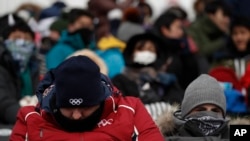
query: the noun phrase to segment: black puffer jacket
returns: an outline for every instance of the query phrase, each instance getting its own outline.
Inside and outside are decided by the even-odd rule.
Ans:
[[[4,48],[3,44],[1,44],[0,47],[0,112],[1,110],[0,118],[0,122],[4,124],[14,124],[16,120],[16,115],[20,107],[18,102],[21,96],[20,89],[21,85],[20,84],[20,80],[17,75],[15,69],[12,58],[9,52]]]
[[[21,86],[22,86],[21,82],[21,78],[17,70],[19,70],[10,53],[5,47],[3,43],[0,43],[0,112],[1,110],[0,119],[0,123],[7,124],[14,124],[16,120],[16,115],[20,107],[19,102],[21,98]],[[34,56],[29,60],[31,60],[28,65],[30,72],[30,77],[32,82],[33,94],[39,79],[39,63],[38,59]]]

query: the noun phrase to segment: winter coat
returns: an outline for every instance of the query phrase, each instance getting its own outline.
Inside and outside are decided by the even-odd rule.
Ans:
[[[226,45],[226,39],[227,35],[218,28],[208,17],[209,16],[203,16],[202,18],[196,21],[187,29],[187,33],[193,38],[197,45],[200,53],[208,58],[208,60],[210,63],[212,58],[213,53],[214,53]]]
[[[185,35],[179,39],[175,39],[164,36],[162,32],[160,27],[164,27],[166,25],[160,25],[162,24],[156,22],[154,28],[150,31],[157,36],[162,39],[163,43],[161,46],[162,51],[163,50],[164,54],[168,55],[168,59],[166,64],[166,72],[175,74],[182,89],[185,89],[188,85],[190,83],[203,71],[203,66],[204,64],[201,57],[198,53],[197,50],[198,50],[196,45],[192,37]]]
[[[124,68],[125,65],[124,60],[122,55],[122,51],[123,51],[125,47],[125,43],[120,40],[117,38],[111,35],[103,37],[98,41],[97,45],[98,49],[99,50],[95,50],[96,54],[98,55],[103,59],[106,64],[108,68],[108,74],[109,78],[113,78],[116,75],[120,73],[121,73]]]
[[[86,46],[82,40],[80,36],[80,35],[77,34],[73,35],[69,35],[68,31],[63,31],[59,40],[56,45],[52,47],[48,53],[46,55],[46,65],[48,70],[56,67],[70,55],[76,51],[80,49],[86,48]],[[91,49],[95,48],[95,43],[92,41],[89,46],[90,50]]]
[[[122,73],[115,76],[112,80],[113,84],[118,87],[119,91],[120,89],[124,95],[129,96],[133,96],[141,98],[144,104],[149,104],[154,102],[158,102],[162,101],[167,102],[175,102],[179,103],[182,100],[184,92],[179,85],[175,75],[168,73],[166,73],[163,66],[167,59],[166,55],[161,48],[162,44],[162,40],[156,36],[150,33],[144,33],[138,34],[133,36],[128,42],[126,47],[123,53],[124,60],[126,65]],[[138,64],[133,61],[133,53],[136,47],[136,44],[141,41],[151,41],[155,46],[156,54],[157,58],[153,63],[146,65]]]
[[[233,84],[233,88],[234,88],[240,91],[245,99],[245,102],[241,104],[248,104],[249,107],[249,92],[248,90],[249,86],[246,80],[249,78],[248,73],[248,66],[250,62],[250,42],[247,43],[247,47],[245,51],[239,51],[233,42],[231,38],[230,40],[229,38],[227,46],[225,47],[219,52],[215,55],[213,63],[211,66],[209,73],[217,77],[220,81],[225,82],[229,82]],[[236,107],[234,102],[233,107]],[[238,98],[234,98],[235,100]],[[230,98],[232,98],[231,95]],[[242,102],[242,101],[243,100],[239,101]],[[249,113],[249,108],[248,111]]]
[[[200,69],[199,62],[201,58],[200,57],[197,53],[198,52],[192,52],[191,49],[191,38],[190,38],[186,36],[186,37],[179,39],[172,39],[164,37],[163,39],[165,44],[164,48],[165,52],[169,54],[168,64],[166,72],[175,74],[180,84],[182,89],[186,89],[187,86],[199,75],[201,70]]]
[[[124,95],[128,96],[132,96],[139,97],[142,101],[145,104],[149,104],[157,102],[162,102],[179,103],[182,101],[184,92],[180,87],[174,75],[162,72],[163,73],[157,72],[151,68],[145,68],[138,70],[136,69],[126,68],[124,72],[121,74],[115,76],[112,80],[113,84],[118,87],[119,91],[120,89]],[[153,73],[155,75],[150,75]],[[148,86],[148,88],[145,87]]]
[[[227,45],[214,55],[213,59],[214,58],[212,66],[211,66],[212,68],[218,66],[224,66],[232,68],[235,72],[238,79],[242,79],[241,78],[245,73],[245,72],[247,65],[250,61],[250,40],[247,44],[246,50],[244,51],[239,51],[233,42],[234,41],[230,38],[227,42]]]
[[[53,88],[44,93],[44,89],[51,85],[53,82],[53,70],[46,75],[44,80],[38,88],[37,93],[39,103],[37,107],[30,106],[24,107],[20,110],[18,114],[17,121],[13,129],[12,133],[10,137],[10,141],[35,140],[65,140],[69,141],[82,140],[88,141],[89,140],[122,140],[126,141],[130,140],[134,140],[153,141],[151,140],[163,141],[164,139],[156,125],[146,110],[144,106],[139,99],[131,97],[123,97],[116,88],[112,86],[110,82],[106,77],[102,77],[103,84],[105,88],[105,93],[107,97],[105,101],[104,110],[100,120],[92,131],[79,133],[70,133],[63,130],[59,128],[50,112],[51,110],[49,104],[48,104],[53,94]]]
[[[168,141],[208,141],[206,140],[215,141],[229,141],[229,125],[250,125],[250,120],[249,118],[237,117],[232,117],[226,116],[226,121],[223,126],[222,124],[222,129],[220,133],[214,133],[219,135],[217,136],[208,136],[204,137],[192,135],[184,126],[185,121],[180,118],[180,116],[179,105],[168,105],[168,107],[166,111],[160,116],[156,119],[156,123],[158,126],[163,135],[165,136]]]
[[[19,101],[21,98],[22,80],[17,71],[16,65],[14,65],[14,61],[11,55],[5,48],[3,45],[0,45],[0,112],[1,110],[0,119],[0,123],[5,124],[14,124],[16,120],[16,116],[18,111],[20,107]],[[33,58],[28,65],[29,65],[27,69],[29,73],[28,74],[27,78],[30,79],[31,83],[29,86],[31,87],[31,91],[30,96],[34,93],[36,85],[38,82],[39,77],[38,76],[39,71],[38,60],[35,59],[37,58]]]

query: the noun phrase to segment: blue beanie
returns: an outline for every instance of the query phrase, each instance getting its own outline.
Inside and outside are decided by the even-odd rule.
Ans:
[[[101,102],[105,100],[106,96],[105,97],[104,87],[102,84],[101,79],[101,75],[99,67],[92,60],[85,56],[75,56],[70,58],[69,58],[63,62],[56,68],[55,79],[56,101],[56,105],[58,108],[77,107],[81,107],[92,106],[100,104]]]

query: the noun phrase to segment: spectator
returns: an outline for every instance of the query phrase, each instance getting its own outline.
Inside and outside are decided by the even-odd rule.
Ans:
[[[137,7],[138,7],[140,14],[142,22],[142,24],[144,28],[144,29],[149,30],[152,28],[153,24],[152,18],[153,16],[153,10],[151,6],[152,5],[148,5],[150,4],[144,1],[140,1]]]
[[[174,140],[187,141],[200,140],[198,141],[205,140],[225,140],[229,141],[229,132],[228,121],[226,118],[226,99],[222,88],[216,79],[206,74],[202,74],[194,80],[187,88],[185,92],[183,101],[182,102],[180,110],[173,112],[168,112],[157,120],[157,123],[162,132],[167,138],[169,141]]]
[[[207,0],[195,0],[193,6],[193,8],[195,12],[195,20],[197,20],[202,17],[203,17],[205,12],[204,8],[205,10],[205,5],[206,1],[209,1]]]
[[[242,105],[244,104],[248,104],[249,106],[249,82],[247,81],[249,76],[249,64],[250,58],[249,60],[250,46],[250,21],[249,19],[245,17],[240,16],[238,17],[234,17],[231,23],[230,32],[230,38],[229,38],[227,46],[220,52],[216,55],[215,60],[212,67],[210,68],[215,72],[213,72],[217,77],[225,82],[229,82],[233,84],[232,86],[237,89],[240,93],[237,97],[244,97],[240,99],[237,100],[240,101]],[[234,76],[233,82],[231,78],[232,77],[225,77],[226,73],[225,74],[225,69],[231,70],[231,71],[235,77]],[[233,105],[236,109],[235,103],[237,98],[231,99],[233,100],[235,101]],[[229,96],[232,98],[232,94],[230,92]],[[232,110],[235,108],[229,108]],[[224,69],[220,69],[224,67]],[[229,103],[228,106],[230,106]],[[245,102],[244,100],[245,97]]]
[[[74,56],[64,61],[55,69],[48,72],[46,77],[40,84],[37,90],[37,95],[40,103],[35,107],[33,106],[28,106],[23,108],[19,111],[18,118],[9,141],[24,140],[35,140],[39,139],[50,140],[94,140],[145,140],[143,141],[152,140],[163,141],[163,138],[159,130],[154,122],[139,99],[131,97],[124,97],[119,92],[110,82],[107,77],[101,74],[98,66],[86,56]]]
[[[50,26],[50,34],[49,38],[53,41],[52,42],[56,43],[60,38],[60,34],[61,35],[63,31],[67,29],[68,22],[67,19],[59,18],[57,20],[53,22]]]
[[[72,9],[69,13],[69,24],[67,30],[63,31],[61,35],[60,39],[56,44],[56,45],[52,47],[46,55],[46,65],[48,69],[54,68],[58,66],[61,62],[71,54],[79,49],[88,48],[92,49],[95,48],[95,43],[93,40],[93,32],[94,28],[93,19],[94,18],[92,14],[85,10],[77,9]]]
[[[166,73],[163,66],[165,65],[166,56],[162,51],[162,47],[164,44],[161,39],[154,35],[149,33],[145,33],[143,34],[138,34],[132,37],[128,42],[123,54],[125,61],[126,66],[124,70],[121,74],[116,75],[112,80],[115,86],[117,86],[119,90],[121,90],[124,95],[129,96],[134,96],[140,98],[144,104],[148,104],[158,102],[180,103],[182,99],[183,95],[183,91],[180,87],[175,75],[170,73]]]
[[[245,73],[246,72],[247,64],[249,63],[250,43],[250,21],[248,18],[242,17],[236,17],[232,20],[230,28],[230,37],[228,41],[226,46],[214,55],[214,60],[212,65],[211,68],[212,69],[218,66],[222,66],[231,68],[234,72],[237,80],[240,80]]]
[[[68,23],[67,19],[59,18],[57,19],[53,22],[51,24],[49,28],[49,34],[48,36],[44,36],[41,40],[41,45],[39,51],[40,53],[45,55],[52,47],[56,45],[56,44],[59,40],[63,31],[67,29]]]
[[[93,14],[97,20],[96,27],[96,33],[97,42],[103,37],[108,36],[111,34],[110,23],[108,17],[108,15],[114,15],[112,14],[118,15],[116,14],[121,15],[122,11],[128,7],[131,6],[134,0],[125,0],[121,2],[120,3],[113,0],[99,1],[101,0],[89,0],[88,4],[88,8]]]
[[[0,122],[6,124],[14,124],[16,120],[16,116],[19,109],[22,106],[29,104],[26,98],[33,95],[34,91],[39,79],[39,62],[36,56],[36,50],[34,42],[34,33],[26,23],[21,20],[17,16],[13,16],[11,13],[0,18],[0,23],[6,23],[7,20],[7,26],[3,30],[2,37],[3,41],[0,47],[1,52],[0,55],[1,59],[0,68],[0,79],[1,77],[0,86],[0,109],[2,114],[0,116]]]
[[[126,42],[133,36],[137,34],[140,34],[145,32],[145,29],[143,27],[142,22],[138,8],[132,7],[128,7],[130,8],[125,9],[123,15],[123,20],[120,25],[117,31],[117,37],[121,40],[125,42]]]
[[[184,30],[183,29],[184,24],[183,23],[185,15],[183,15],[183,11],[178,8],[171,8],[163,13],[159,16],[154,24],[154,27],[153,32],[161,38],[162,38],[165,44],[165,46],[161,46],[166,54],[169,54],[171,59],[170,59],[168,67],[167,72],[175,74],[183,90],[184,89],[185,89],[189,83],[197,77],[200,73],[200,69],[199,64],[197,60],[200,60],[197,53],[197,49],[196,45],[190,36],[186,35]]]
[[[187,30],[188,34],[192,37],[197,45],[199,52],[206,60],[205,60],[208,66],[205,68],[209,68],[213,59],[213,55],[226,45],[226,37],[227,39],[229,33],[230,15],[230,9],[226,3],[222,0],[214,0],[207,2],[205,8],[205,13],[203,17],[193,22]]]

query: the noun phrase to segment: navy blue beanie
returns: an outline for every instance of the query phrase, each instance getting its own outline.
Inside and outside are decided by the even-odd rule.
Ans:
[[[56,101],[56,105],[58,108],[77,107],[81,107],[92,106],[100,104],[101,102],[105,100],[106,96],[105,97],[104,87],[101,81],[101,75],[99,67],[92,60],[85,56],[75,56],[69,58],[63,62],[56,68],[55,79]]]

